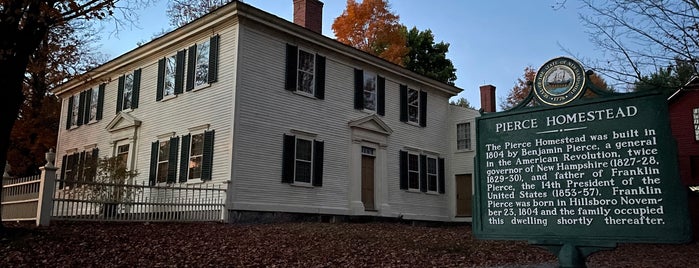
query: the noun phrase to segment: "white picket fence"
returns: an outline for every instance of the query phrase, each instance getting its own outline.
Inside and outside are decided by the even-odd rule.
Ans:
[[[57,168],[50,163],[40,168],[42,174],[24,178],[12,178],[4,174],[2,192],[2,221],[35,221],[37,225],[49,225],[50,220],[95,221],[138,221],[149,222],[156,221],[179,222],[210,221],[227,221],[226,198],[227,183],[176,184],[151,186],[146,184],[116,184],[89,182],[72,182],[56,179]],[[127,193],[117,200],[106,198],[94,193],[96,188],[101,189],[102,193],[118,189]],[[70,184],[72,187],[62,187]]]

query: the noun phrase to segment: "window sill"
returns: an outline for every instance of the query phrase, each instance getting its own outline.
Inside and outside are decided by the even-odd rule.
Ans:
[[[69,129],[69,130],[73,130],[79,128],[79,126],[77,125],[71,125]]]
[[[88,122],[87,125],[90,125],[95,124],[100,121],[97,120],[92,120]]]
[[[405,123],[416,127],[421,127],[419,123],[420,122],[406,121],[405,122]]]
[[[294,183],[288,184],[293,187],[308,188],[314,188],[316,187],[309,183],[307,183],[296,182]]]
[[[294,94],[302,96],[307,98],[314,99],[318,99],[311,93],[306,92],[302,91],[297,90],[293,91]]]
[[[458,150],[454,153],[471,153],[476,151],[472,149],[471,149],[456,149]]]
[[[211,86],[211,84],[209,83],[206,83],[196,86],[191,90],[189,91],[193,92],[201,90],[205,88],[207,88]]]
[[[173,95],[164,96],[160,101],[160,102],[164,102],[175,98],[178,96],[176,94],[171,94]]]

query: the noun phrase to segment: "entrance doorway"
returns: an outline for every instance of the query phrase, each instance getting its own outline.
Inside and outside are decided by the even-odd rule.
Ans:
[[[361,195],[362,201],[364,205],[365,210],[370,211],[376,211],[375,204],[374,184],[375,164],[375,157],[374,155],[375,149],[366,147],[363,147],[362,150],[361,177],[362,181],[361,182]]]
[[[472,175],[468,174],[455,175],[456,187],[456,217],[468,217],[472,216],[472,199],[473,195],[472,182]]]

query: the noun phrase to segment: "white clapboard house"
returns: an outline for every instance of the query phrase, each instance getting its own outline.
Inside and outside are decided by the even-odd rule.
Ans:
[[[118,57],[53,90],[63,100],[57,150],[60,179],[81,181],[91,176],[80,165],[96,157],[117,156],[125,160],[128,169],[138,172],[137,181],[158,185],[174,185],[211,183],[227,185],[226,207],[232,214],[276,212],[355,216],[371,216],[438,221],[465,221],[470,214],[471,182],[476,111],[449,105],[448,100],[462,90],[410,71],[321,35],[322,3],[316,0],[295,0],[294,23],[240,2],[232,2],[207,15]]]

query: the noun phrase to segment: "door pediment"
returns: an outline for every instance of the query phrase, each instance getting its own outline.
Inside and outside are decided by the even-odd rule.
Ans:
[[[369,131],[389,136],[393,131],[388,125],[375,114],[373,114],[368,116],[355,120],[349,122],[349,126],[354,129],[360,129]]]
[[[106,130],[112,133],[122,130],[139,127],[141,125],[142,121],[125,112],[121,112],[115,116],[109,123],[106,127]]]

